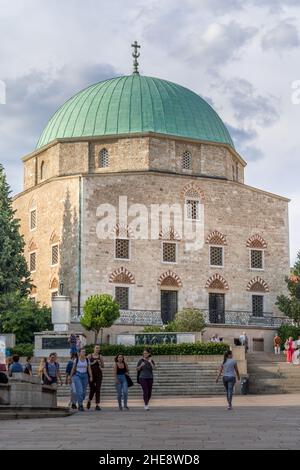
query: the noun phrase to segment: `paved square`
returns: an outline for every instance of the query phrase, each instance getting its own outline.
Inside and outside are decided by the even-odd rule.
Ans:
[[[259,396],[236,397],[234,410],[230,413],[224,406],[224,399],[220,397],[195,399],[189,398],[154,399],[150,412],[144,411],[140,401],[132,401],[130,412],[120,412],[112,401],[102,403],[103,409],[100,413],[93,410],[75,414],[67,418],[2,421],[0,449],[94,449],[98,450],[153,449],[300,449],[300,395],[279,395],[275,396]]]

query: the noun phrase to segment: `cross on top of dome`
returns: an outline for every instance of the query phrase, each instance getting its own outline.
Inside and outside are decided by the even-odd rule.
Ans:
[[[140,52],[137,50],[141,48],[141,46],[137,44],[139,43],[136,41],[134,41],[134,42],[131,46],[134,50],[132,54],[133,58],[134,58],[133,67],[133,74],[139,74],[139,68],[138,70],[139,64],[139,63],[137,59],[140,57]]]

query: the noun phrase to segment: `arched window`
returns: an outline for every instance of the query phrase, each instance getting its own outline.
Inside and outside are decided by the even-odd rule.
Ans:
[[[40,167],[40,178],[41,180],[45,179],[45,163],[46,162],[42,161]]]
[[[181,166],[183,170],[191,170],[192,168],[192,156],[190,152],[189,151],[185,151],[182,156],[181,159]]]
[[[109,154],[107,149],[105,148],[104,148],[100,151],[99,156],[99,168],[105,168],[109,166]]]

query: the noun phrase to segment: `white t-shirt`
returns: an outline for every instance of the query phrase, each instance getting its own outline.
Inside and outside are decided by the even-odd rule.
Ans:
[[[88,359],[84,359],[82,362],[79,358],[78,361],[78,363],[76,359],[74,362],[75,366],[77,363],[76,371],[74,372],[78,372],[82,374],[87,373],[87,370],[89,365],[89,361]]]

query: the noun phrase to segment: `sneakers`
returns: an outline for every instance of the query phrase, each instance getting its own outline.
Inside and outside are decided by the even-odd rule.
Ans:
[[[149,410],[149,406],[147,404],[146,406],[145,404],[144,409],[148,411]]]
[[[101,411],[101,407],[98,405],[96,405],[95,410],[97,411]]]
[[[129,407],[127,406],[128,405],[124,406],[124,409],[127,411],[129,411]]]
[[[232,405],[229,405],[227,409],[228,410],[232,410],[232,408],[233,410]]]
[[[71,404],[71,409],[76,410],[77,409],[77,405],[74,403]]]
[[[123,411],[123,407],[121,406],[119,406],[119,411]]]
[[[88,410],[89,410],[91,406],[91,402],[89,401],[88,400],[86,407]]]
[[[82,411],[83,413],[84,409],[83,405],[79,405],[78,409],[81,413]]]

